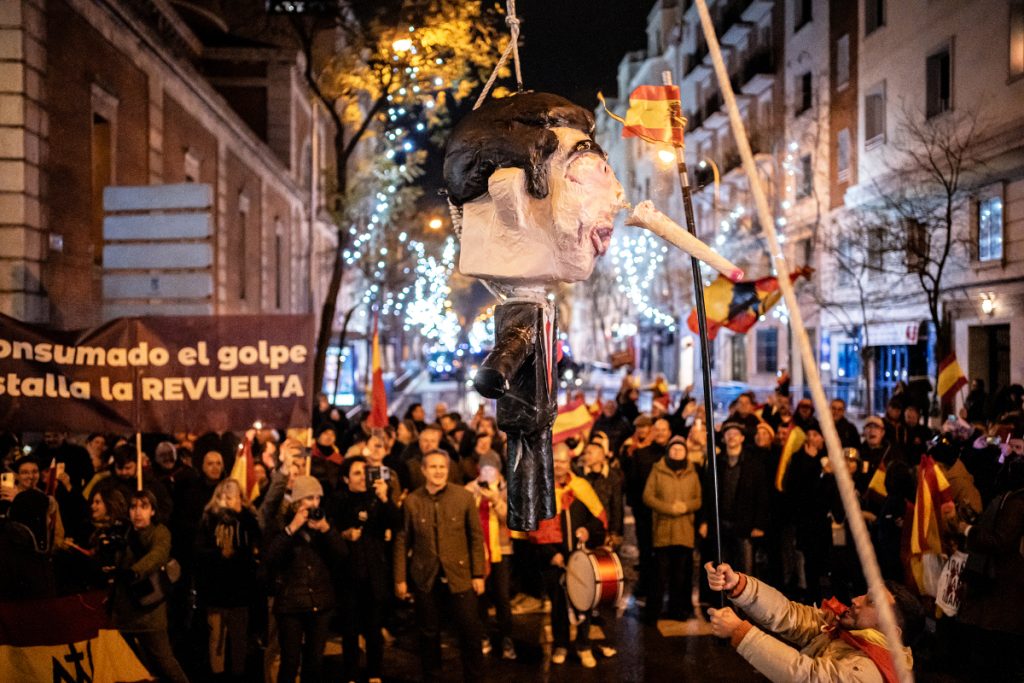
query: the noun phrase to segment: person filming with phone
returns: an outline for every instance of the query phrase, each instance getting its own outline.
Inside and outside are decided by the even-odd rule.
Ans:
[[[331,614],[337,603],[332,572],[347,554],[347,547],[339,532],[329,522],[321,505],[323,490],[320,481],[306,474],[294,477],[291,488],[291,502],[286,513],[284,527],[272,537],[265,550],[265,562],[269,569],[275,597],[274,612],[277,620],[281,659],[277,680],[281,683],[294,681],[301,665],[304,680],[321,680],[323,656]]]
[[[359,680],[360,634],[365,639],[368,677],[371,682],[381,680],[383,660],[383,646],[382,627],[390,593],[391,538],[394,530],[400,523],[400,511],[391,496],[390,480],[382,477],[391,473],[387,468],[371,466],[363,455],[345,458],[340,471],[344,486],[335,503],[334,518],[349,549],[349,558],[336,575],[346,680]]]

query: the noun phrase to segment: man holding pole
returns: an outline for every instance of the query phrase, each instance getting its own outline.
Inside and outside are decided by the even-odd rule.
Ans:
[[[710,610],[712,633],[720,638],[728,638],[739,654],[772,681],[801,682],[849,681],[894,683],[898,680],[891,650],[879,628],[878,609],[868,594],[854,598],[849,608],[833,598],[824,602],[820,608],[792,602],[775,589],[745,574],[736,572],[727,564],[714,565],[709,561],[705,566],[711,590],[726,592],[732,603],[743,610],[750,620],[742,620],[731,607]],[[904,641],[912,642],[922,629],[925,618],[916,599],[907,589],[891,581],[886,581],[887,596],[894,610]],[[907,670],[913,666],[910,647],[901,647]],[[767,633],[773,633],[796,646],[790,646]]]

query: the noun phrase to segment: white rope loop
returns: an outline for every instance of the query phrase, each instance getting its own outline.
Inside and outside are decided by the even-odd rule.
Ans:
[[[518,47],[521,20],[516,16],[515,0],[507,0],[506,24],[510,27],[510,41],[493,70],[473,108],[475,110],[481,106],[487,97],[499,73],[511,54],[513,61],[518,91],[523,91],[523,86]]]

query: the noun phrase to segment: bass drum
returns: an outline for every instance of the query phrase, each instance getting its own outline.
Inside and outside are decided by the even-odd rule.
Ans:
[[[588,612],[601,606],[616,604],[622,596],[624,585],[624,578],[621,562],[615,553],[604,548],[593,550],[577,550],[570,554],[566,567],[566,589],[569,602],[578,612]]]

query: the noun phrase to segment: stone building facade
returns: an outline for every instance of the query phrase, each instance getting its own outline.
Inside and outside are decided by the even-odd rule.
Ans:
[[[176,2],[172,0],[1,0],[0,5],[0,311],[20,319],[68,330],[93,325],[115,314],[319,313],[336,232],[323,203],[323,176],[330,165],[330,122],[317,113],[303,78],[301,53],[232,34],[217,2]],[[104,308],[103,189],[112,186],[151,186],[201,182],[212,187],[212,287],[209,293],[169,302],[143,298]]]

